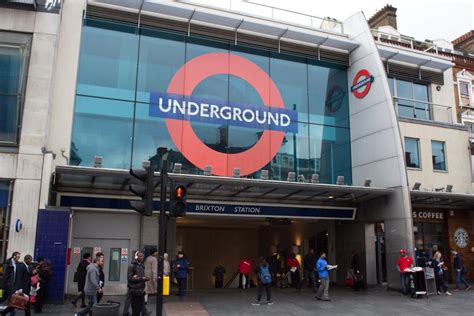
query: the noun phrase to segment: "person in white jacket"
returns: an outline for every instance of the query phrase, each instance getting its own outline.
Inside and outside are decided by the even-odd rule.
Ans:
[[[147,303],[148,295],[152,294],[152,295],[157,293],[157,286],[158,264],[158,252],[156,248],[152,248],[150,251],[150,256],[147,257],[144,263],[145,271],[145,277],[149,279],[146,283],[145,292],[145,303]]]

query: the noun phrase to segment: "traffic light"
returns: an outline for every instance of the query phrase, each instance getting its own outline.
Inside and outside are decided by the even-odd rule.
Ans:
[[[154,168],[151,166],[149,166],[141,169],[130,169],[130,175],[135,178],[139,180],[140,184],[133,184],[129,186],[129,190],[139,197],[141,197],[141,201],[130,201],[130,207],[143,215],[148,216],[152,216],[153,208],[153,196],[155,183],[154,178]]]
[[[185,186],[183,185],[173,185],[172,183],[172,187],[170,199],[170,216],[173,217],[184,217],[186,214],[186,196],[187,190]]]

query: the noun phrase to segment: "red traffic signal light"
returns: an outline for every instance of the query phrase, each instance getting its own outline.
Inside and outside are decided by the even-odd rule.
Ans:
[[[183,186],[182,185],[178,185],[175,189],[174,194],[176,198],[180,199],[184,197],[186,193],[186,188]]]
[[[186,195],[187,191],[185,186],[181,185],[172,185],[172,193],[170,199],[170,216],[173,217],[182,217],[186,215]]]

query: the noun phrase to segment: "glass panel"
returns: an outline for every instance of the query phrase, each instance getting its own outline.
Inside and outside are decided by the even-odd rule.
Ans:
[[[461,95],[465,96],[469,96],[469,84],[466,82],[461,81],[459,82],[460,86],[460,91]]]
[[[104,99],[78,96],[76,102],[71,149],[70,164],[77,165],[90,166],[94,165],[94,156],[102,156],[102,166],[108,168],[129,169],[131,160],[131,147],[133,116],[133,103],[127,102]]]
[[[389,87],[391,94],[392,97],[395,96],[394,89],[394,79],[389,77],[388,79],[387,77],[388,81]]]
[[[84,95],[106,97],[117,99],[130,100],[134,100],[135,96],[135,91],[137,71],[138,53],[138,38],[135,27],[124,24],[116,23],[108,21],[87,20],[82,33],[80,59],[80,64],[78,75],[77,93]]]
[[[20,81],[21,83],[21,52],[19,48],[13,47],[8,47],[0,46],[0,142],[13,143],[17,142],[18,123],[21,100],[20,96],[21,90]]]
[[[109,271],[109,281],[120,281],[121,259],[120,257],[121,253],[121,248],[111,248],[110,252]]]
[[[405,154],[406,166],[412,168],[420,168],[419,153],[419,140],[414,138],[410,138],[406,137],[405,140]]]
[[[429,103],[421,102],[415,102],[415,118],[426,120],[430,120],[431,118],[431,107]]]
[[[436,170],[441,170],[445,171],[446,169],[445,154],[445,143],[443,142],[437,141],[433,141],[431,142],[432,146],[432,157],[433,169]]]
[[[8,241],[8,233],[4,229],[9,227],[8,216],[9,195],[10,185],[8,182],[0,181],[0,239],[0,249],[7,249]],[[4,262],[6,253],[0,253],[0,258],[1,262]]]
[[[273,81],[277,86],[285,104],[285,108],[298,111],[298,122],[308,122],[308,79],[306,60],[298,57],[292,57],[282,54],[272,53],[270,61],[270,74]]]
[[[413,85],[414,93],[414,99],[418,101],[424,101],[428,102],[429,101],[428,86],[426,85],[414,83]]]
[[[403,80],[397,79],[397,97],[402,98],[411,99],[412,101],[413,97],[413,86],[412,82],[405,81]]]

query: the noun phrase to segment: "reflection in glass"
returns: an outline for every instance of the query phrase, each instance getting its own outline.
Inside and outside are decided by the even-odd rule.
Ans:
[[[111,248],[110,252],[109,271],[109,275],[108,280],[111,281],[120,281],[121,255],[121,248]]]
[[[440,141],[431,141],[432,147],[432,157],[433,169],[436,170],[446,171],[445,150],[445,143]]]
[[[420,168],[419,153],[419,141],[418,139],[405,137],[405,154],[406,166],[412,168]]]
[[[77,96],[76,101],[71,150],[71,155],[76,155],[81,166],[93,166],[95,156],[103,156],[102,166],[109,168],[129,169],[131,160],[131,146],[133,118],[133,103],[129,102],[119,101],[88,97]]]

